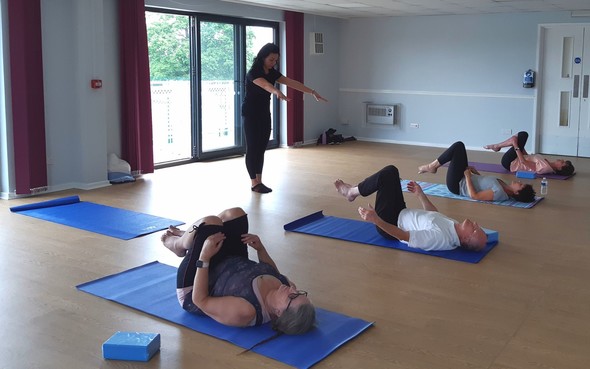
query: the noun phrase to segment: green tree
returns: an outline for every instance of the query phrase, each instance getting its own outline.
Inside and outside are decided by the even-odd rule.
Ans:
[[[201,36],[201,80],[234,80],[234,38],[233,25],[221,23],[205,22],[201,22],[200,32]]]
[[[150,77],[151,81],[182,80],[190,80],[190,30],[189,28],[189,16],[150,12],[146,12],[146,18],[148,38],[148,48],[150,63]],[[230,24],[210,22],[201,22],[200,31],[201,79],[205,81],[218,80],[234,80],[234,69],[236,64],[234,58],[234,26]],[[246,36],[247,64],[246,68],[250,67],[253,59],[258,50],[252,50],[255,37],[254,32],[249,29]]]
[[[200,30],[201,36],[201,78],[204,80],[234,80],[234,70],[235,66],[234,53],[234,26],[230,24],[207,22],[202,22]],[[252,47],[255,36],[254,32],[248,30],[246,36],[246,59],[248,62],[247,68],[249,68],[257,50],[253,52]]]
[[[190,46],[189,17],[186,16],[151,12],[146,12],[146,18],[148,38],[148,50],[150,62],[150,80],[190,80]]]

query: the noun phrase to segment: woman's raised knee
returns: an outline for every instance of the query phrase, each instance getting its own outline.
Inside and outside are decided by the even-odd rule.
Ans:
[[[209,225],[221,225],[223,224],[223,220],[218,216],[215,216],[211,215],[209,216],[203,217],[203,218],[196,222],[194,223],[198,226],[203,223]]]
[[[227,209],[223,211],[219,214],[219,218],[224,222],[241,217],[241,216],[246,215],[246,213],[242,208],[238,207],[234,207],[234,208]]]

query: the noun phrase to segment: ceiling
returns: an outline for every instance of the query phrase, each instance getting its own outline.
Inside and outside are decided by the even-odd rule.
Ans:
[[[405,16],[454,15],[530,12],[575,11],[584,16],[590,16],[590,0],[224,0],[224,1],[299,12],[323,16],[347,19],[354,18]]]

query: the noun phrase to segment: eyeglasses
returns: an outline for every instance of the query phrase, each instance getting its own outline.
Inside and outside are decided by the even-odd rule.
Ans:
[[[299,296],[304,295],[302,296],[306,296],[309,294],[305,291],[301,290],[298,290],[294,292],[289,294],[288,296],[289,300],[289,302],[285,310],[288,310],[291,304],[291,302]]]

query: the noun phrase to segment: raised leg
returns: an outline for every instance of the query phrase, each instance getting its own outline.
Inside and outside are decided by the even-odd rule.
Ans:
[[[355,200],[360,194],[357,186],[353,186],[339,179],[334,182],[334,184],[338,192],[343,196],[347,198],[347,200],[351,202]]]

